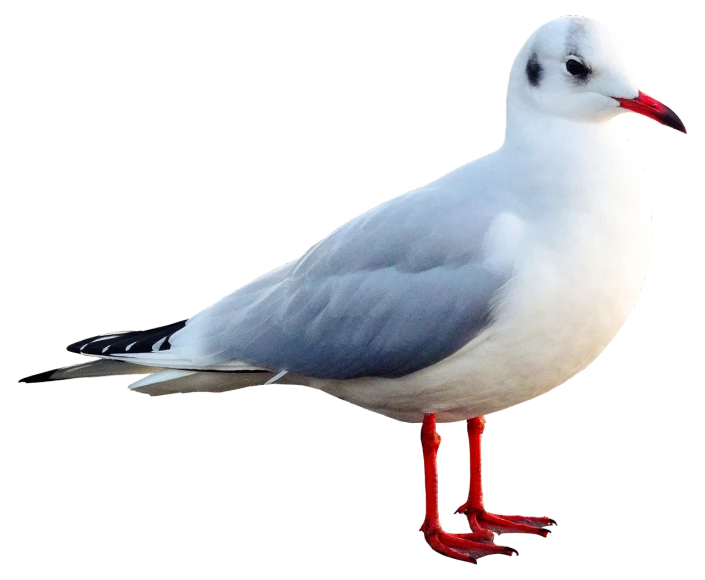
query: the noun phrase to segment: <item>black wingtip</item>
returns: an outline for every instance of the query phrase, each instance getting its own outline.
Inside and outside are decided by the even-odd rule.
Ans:
[[[23,383],[33,383],[46,382],[56,380],[64,380],[62,379],[53,379],[51,378],[57,369],[52,370],[48,371],[20,379],[18,382]]]
[[[78,354],[82,354],[81,347],[83,346],[100,336],[87,339],[82,340],[78,342],[71,344],[66,347],[67,351]]]
[[[186,325],[186,319],[172,324],[141,331],[123,331],[99,335],[76,342],[66,347],[69,352],[87,355],[104,355],[108,356],[129,351],[131,353],[149,353],[154,352],[156,346],[158,351],[168,350],[170,346],[169,337]]]

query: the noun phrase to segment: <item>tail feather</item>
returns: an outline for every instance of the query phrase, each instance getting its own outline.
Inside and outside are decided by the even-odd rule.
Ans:
[[[130,390],[155,396],[177,393],[204,392],[221,392],[238,389],[250,386],[263,385],[276,374],[265,371],[243,372],[225,372],[189,371],[173,369],[165,369],[148,376],[130,385]]]
[[[71,344],[66,348],[72,352],[100,358],[91,362],[53,370],[24,378],[20,382],[31,383],[62,380],[83,377],[95,377],[130,374],[152,374],[130,386],[135,391],[155,395],[183,392],[205,391],[218,392],[256,385],[264,384],[273,379],[278,383],[283,374],[264,369],[243,361],[232,360],[213,366],[199,366],[189,359],[179,359],[170,352],[169,338],[185,326],[186,320],[172,324],[143,331],[131,331],[99,335]]]
[[[65,380],[77,378],[110,376],[115,375],[144,374],[158,372],[161,368],[135,364],[117,360],[103,359],[100,359],[86,363],[79,364],[52,370],[23,378],[19,382],[32,383]]]
[[[56,369],[23,378],[19,382],[34,383],[73,379],[136,374],[149,374],[146,377],[130,385],[130,390],[155,396],[167,394],[197,392],[221,392],[238,389],[250,386],[261,385],[276,377],[275,373],[267,371],[197,371],[178,369],[167,369],[126,362],[118,360],[101,358],[90,362]],[[288,382],[283,380],[276,382]]]

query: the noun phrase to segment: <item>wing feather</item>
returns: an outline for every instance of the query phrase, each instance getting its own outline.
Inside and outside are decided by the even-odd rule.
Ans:
[[[488,265],[481,246],[489,224],[497,214],[499,192],[486,192],[477,186],[469,189],[468,175],[473,173],[472,163],[417,191],[398,197],[345,224],[297,260],[253,282],[193,317],[169,338],[172,356],[193,361],[198,368],[234,360],[274,371],[285,370],[316,378],[350,379],[364,376],[397,377],[412,373],[442,360],[469,342],[491,322],[495,296],[511,274],[496,271]],[[505,210],[509,202],[505,197],[501,203]]]

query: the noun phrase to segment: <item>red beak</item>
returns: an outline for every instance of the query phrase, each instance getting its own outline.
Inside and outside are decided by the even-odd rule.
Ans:
[[[681,120],[672,110],[656,100],[641,92],[638,95],[635,99],[630,99],[616,98],[621,107],[639,113],[657,121],[662,124],[682,132],[686,133],[685,127]]]

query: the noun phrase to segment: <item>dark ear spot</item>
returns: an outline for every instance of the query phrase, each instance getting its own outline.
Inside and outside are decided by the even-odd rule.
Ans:
[[[537,55],[534,51],[531,55],[526,65],[526,69],[525,70],[527,78],[530,84],[536,88],[539,84],[541,79],[542,73],[542,68],[538,61]]]

